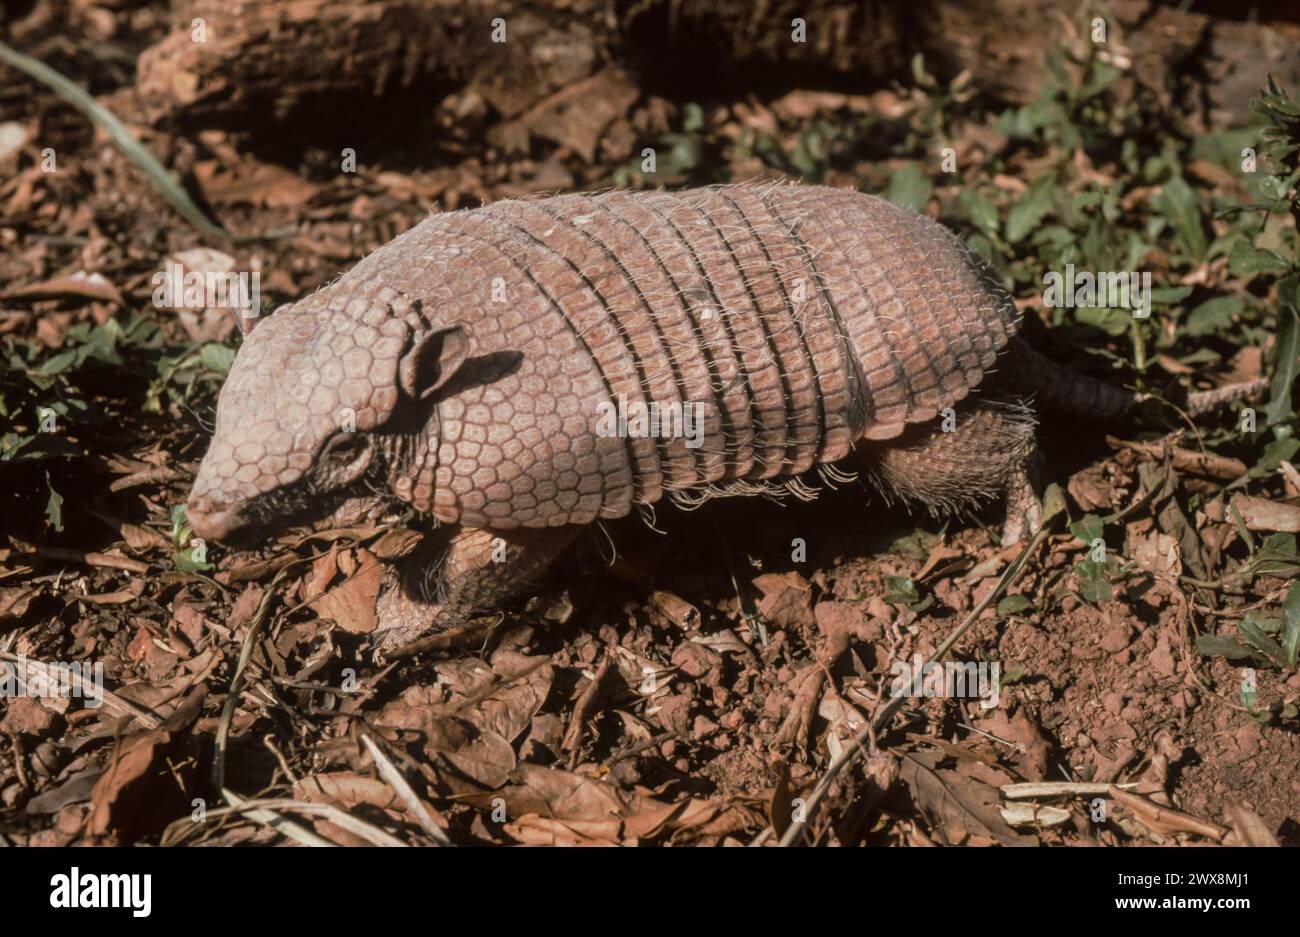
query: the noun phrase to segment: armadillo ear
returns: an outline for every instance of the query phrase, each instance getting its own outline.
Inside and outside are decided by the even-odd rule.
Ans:
[[[399,381],[405,392],[413,398],[422,400],[427,398],[450,380],[463,364],[468,354],[469,346],[468,336],[461,325],[457,324],[430,332],[417,335],[411,346],[402,357],[399,366]]]
[[[232,312],[242,337],[247,337],[265,316],[258,315],[244,316],[241,311],[235,308]]]

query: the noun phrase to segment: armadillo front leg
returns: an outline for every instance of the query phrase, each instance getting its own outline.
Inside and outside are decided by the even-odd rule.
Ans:
[[[506,531],[453,527],[438,532],[432,547],[418,549],[388,572],[377,603],[379,647],[389,648],[402,645],[429,631],[460,624],[477,611],[489,610],[528,587],[581,531],[580,525],[547,528],[522,528]]]

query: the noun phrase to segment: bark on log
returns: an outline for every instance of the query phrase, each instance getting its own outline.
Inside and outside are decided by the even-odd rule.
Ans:
[[[610,32],[602,22],[603,3],[579,0],[560,12],[542,4],[445,0],[180,0],[173,4],[176,31],[144,52],[139,60],[137,85],[150,119],[222,123],[249,115],[281,119],[320,96],[381,100],[388,96],[444,90],[473,82],[501,115],[512,117],[549,92],[590,74],[603,57]],[[499,17],[506,22],[505,42],[492,42],[492,20]]]
[[[515,120],[549,96],[610,66],[630,68],[642,88],[667,83],[706,95],[721,81],[744,85],[831,81],[861,89],[908,78],[907,63],[916,52],[924,52],[929,69],[946,78],[968,69],[975,87],[1012,104],[1032,100],[1044,83],[1043,52],[1080,23],[1079,0],[645,0],[236,0],[174,0],[175,32],[142,54],[137,85],[150,120],[201,126],[228,126],[283,119],[323,101],[366,108],[405,99],[436,101],[452,90],[471,88],[502,120]],[[1245,105],[1271,72],[1294,86],[1300,79],[1300,14],[1285,4],[1205,2],[1186,10],[1152,0],[1111,0],[1110,51],[1129,61],[1135,77],[1173,103],[1208,88],[1208,108],[1217,117],[1245,118]],[[796,19],[803,21],[804,41],[795,41]],[[504,23],[505,42],[492,39]],[[206,41],[194,41],[200,27]]]

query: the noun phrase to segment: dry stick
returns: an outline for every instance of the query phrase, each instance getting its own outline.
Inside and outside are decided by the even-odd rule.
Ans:
[[[1242,460],[1187,449],[1177,445],[1170,436],[1153,442],[1130,441],[1107,435],[1106,443],[1116,449],[1126,449],[1158,460],[1167,457],[1174,469],[1224,481],[1234,481],[1247,473],[1248,468]]]
[[[669,730],[621,749],[617,751],[604,761],[603,767],[609,768],[623,759],[639,754],[644,751],[671,739],[676,738],[679,733],[673,730]]]
[[[275,595],[276,588],[293,566],[316,561],[318,554],[288,563],[278,571],[265,592],[245,638],[218,725],[213,766],[214,786],[225,794],[225,774],[226,752],[231,723],[240,698],[245,670],[251,655],[255,642],[269,614],[271,602]],[[227,802],[234,803],[227,795]]]
[[[838,774],[859,756],[870,737],[882,731],[895,714],[906,704],[907,696],[896,696],[887,703],[880,712],[830,766],[807,799],[803,819],[793,821],[780,840],[780,846],[789,846],[803,836],[806,827]],[[975,622],[983,612],[1018,576],[1027,558],[1038,548],[1048,535],[1048,524],[1046,520],[1033,538],[1004,572],[991,592],[975,606],[962,622],[931,655],[925,666],[940,661]]]
[[[17,781],[24,790],[30,790],[31,786],[25,770],[21,738],[17,733],[7,733],[11,745]]]
[[[182,473],[170,467],[152,467],[119,478],[110,484],[110,491],[118,492],[141,486],[171,481],[185,477]]]
[[[1109,794],[1112,788],[1128,789],[1138,786],[1137,782],[1114,785],[1106,783],[1071,782],[1028,782],[1003,785],[1000,789],[1005,798],[1012,799],[1064,796],[1099,796]]]
[[[590,683],[576,703],[571,721],[562,743],[562,748],[570,752],[569,765],[571,771],[575,766],[580,752],[584,723],[591,713],[602,684],[608,675],[614,664],[614,654],[608,650]]]
[[[1287,592],[1290,586],[1284,585],[1279,588],[1271,591],[1262,598],[1253,603],[1235,608],[1221,610],[1206,606],[1189,599],[1189,605],[1202,614],[1213,617],[1228,618],[1241,618],[1248,612],[1272,605]]]
[[[430,635],[417,639],[384,652],[384,659],[393,661],[449,646],[459,639],[487,631],[504,620],[504,616],[496,616],[492,619],[454,626]]]
[[[447,714],[457,713],[469,707],[474,706],[494,695],[497,691],[508,687],[544,666],[549,665],[552,660],[551,655],[544,655],[516,672],[491,679],[483,686],[468,695],[460,702],[444,707],[443,712]]]
[[[278,761],[280,768],[290,783],[297,783],[298,778],[291,768],[280,749],[275,745],[273,733],[267,733],[263,738],[263,743]]]
[[[128,558],[99,552],[53,547],[37,546],[29,550],[22,550],[24,554],[35,555],[49,559],[79,563],[94,567],[112,569],[141,574],[147,573],[149,568],[145,563]]]

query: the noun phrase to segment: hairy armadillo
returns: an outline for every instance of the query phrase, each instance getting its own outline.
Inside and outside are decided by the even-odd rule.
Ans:
[[[1002,494],[1009,504],[1005,538],[1012,543],[1036,525],[1037,503],[1031,485],[1035,420],[1029,396],[1098,416],[1121,413],[1135,396],[1057,367],[1015,338],[1020,321],[1010,297],[983,261],[940,224],[856,191],[795,185],[735,185],[668,193],[611,192],[496,203],[480,209],[435,215],[370,255],[337,281],[268,317],[246,338],[219,397],[214,438],[197,474],[187,509],[197,534],[212,540],[300,521],[334,524],[373,519],[403,504],[435,518],[440,532],[389,576],[378,602],[381,642],[392,644],[516,593],[586,526],[670,496],[684,502],[784,485],[798,493],[808,470],[851,459],[890,495],[948,510]]]

